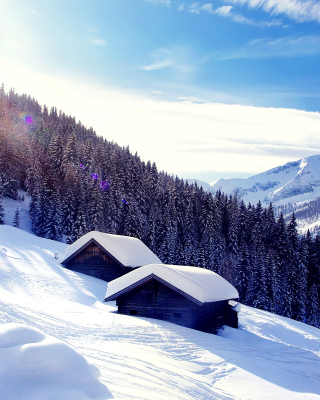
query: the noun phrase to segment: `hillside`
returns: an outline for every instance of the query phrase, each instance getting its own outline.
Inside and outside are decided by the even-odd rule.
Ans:
[[[102,303],[107,283],[65,269],[58,265],[66,248],[65,244],[37,237],[13,227],[0,225],[0,389],[6,399],[41,400],[63,398],[82,400],[111,398],[110,391],[115,399],[191,399],[320,399],[319,373],[320,351],[320,333],[319,329],[266,312],[243,306],[239,316],[240,328],[236,330],[226,327],[216,336],[177,326],[163,321],[118,315],[113,304]],[[80,364],[87,372],[86,381],[81,374]]]
[[[157,170],[155,163],[142,161],[137,154],[133,155],[128,148],[121,148],[116,144],[96,135],[92,128],[88,129],[79,122],[53,107],[50,111],[29,96],[16,94],[12,88],[6,95],[3,85],[0,90],[0,224],[14,225],[43,238],[68,243],[72,243],[90,230],[140,238],[165,264],[191,265],[212,270],[220,274],[237,288],[241,303],[320,327],[319,311],[320,273],[317,261],[320,257],[320,235],[313,237],[298,237],[296,218],[289,213],[290,223],[286,225],[282,216],[276,218],[273,207],[263,208],[260,203],[248,205],[239,202],[236,196],[205,192],[202,188]],[[304,164],[303,171],[307,171],[308,166]],[[20,212],[20,226],[17,221]]]

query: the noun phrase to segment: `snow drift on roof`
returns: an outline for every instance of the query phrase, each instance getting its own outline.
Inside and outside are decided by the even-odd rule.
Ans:
[[[87,233],[67,248],[66,252],[62,261],[63,262],[65,261],[85,245],[92,239],[93,239],[124,266],[127,267],[134,267],[146,265],[152,263],[161,263],[161,261],[143,242],[138,239],[131,237],[103,233],[95,231],[92,231]]]
[[[237,290],[227,281],[219,275],[211,271],[202,268],[186,266],[182,266],[158,264],[150,264],[132,271],[127,274],[108,283],[108,287],[105,300],[107,301],[116,298],[118,293],[123,290],[141,280],[153,274],[184,292],[202,303],[234,299],[239,297]]]

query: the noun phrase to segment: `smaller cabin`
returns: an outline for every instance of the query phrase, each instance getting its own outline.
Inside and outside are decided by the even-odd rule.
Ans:
[[[160,319],[190,328],[209,333],[215,333],[224,325],[228,325],[234,328],[238,327],[237,310],[228,301],[239,297],[237,290],[221,276],[211,271],[197,267],[155,264],[142,267],[109,283],[104,301],[116,300],[118,308],[118,313],[128,315]]]
[[[79,272],[98,278],[108,282],[120,277],[136,268],[152,263],[157,263],[161,262],[159,258],[140,240],[136,238],[93,231],[84,235],[71,245],[67,249],[61,264],[67,268],[74,271]]]

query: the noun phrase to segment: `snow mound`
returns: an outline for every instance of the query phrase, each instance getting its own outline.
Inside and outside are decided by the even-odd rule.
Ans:
[[[227,281],[222,277],[212,271],[196,267],[158,264],[150,264],[135,270],[121,277],[109,282],[105,300],[107,301],[115,299],[119,293],[130,287],[141,280],[152,275],[165,281],[202,303],[234,299],[239,297],[237,290]]]
[[[89,242],[93,239],[103,248],[121,263],[124,267],[136,267],[154,263],[160,263],[161,261],[143,242],[136,238],[132,237],[110,234],[94,231],[92,231],[87,233],[67,248],[63,259],[61,262],[63,263],[70,257],[77,252]]]
[[[100,373],[98,368],[88,363],[84,357],[65,343],[26,325],[18,324],[5,324],[0,327],[0,391],[2,399],[29,400],[55,400],[59,399],[78,400],[96,399],[101,400],[114,398],[107,387],[98,381]]]

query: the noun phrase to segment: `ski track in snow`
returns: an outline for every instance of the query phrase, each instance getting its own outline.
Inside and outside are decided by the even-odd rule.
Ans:
[[[70,345],[101,371],[100,382],[106,385],[116,399],[151,400],[198,400],[211,399],[215,400],[304,399],[320,399],[320,331],[307,325],[248,307],[242,307],[240,314],[240,325],[238,330],[227,327],[216,336],[181,327],[164,321],[119,315],[115,311],[114,303],[101,303],[106,289],[106,283],[99,280],[69,271],[59,266],[53,255],[56,250],[63,254],[66,245],[42,240],[12,227],[0,227],[0,248],[7,251],[0,251],[0,323],[20,323],[31,326]]]

